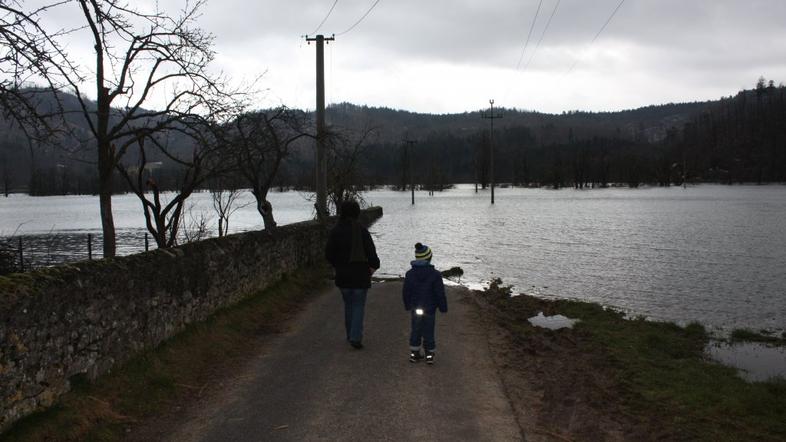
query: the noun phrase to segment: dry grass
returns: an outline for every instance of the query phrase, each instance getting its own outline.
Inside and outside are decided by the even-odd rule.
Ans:
[[[273,287],[255,294],[237,305],[221,310],[204,322],[193,324],[184,331],[155,349],[138,355],[123,366],[91,383],[75,380],[72,391],[62,397],[55,406],[20,421],[0,437],[1,441],[121,440],[131,426],[150,417],[173,409],[179,404],[199,396],[216,376],[221,376],[226,369],[249,357],[250,351],[264,336],[281,331],[285,321],[301,308],[305,300],[325,287],[324,270],[319,268],[310,271],[293,274]]]

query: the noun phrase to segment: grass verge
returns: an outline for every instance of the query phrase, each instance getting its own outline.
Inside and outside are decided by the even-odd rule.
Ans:
[[[757,342],[780,346],[786,346],[786,332],[784,332],[783,337],[778,337],[771,334],[760,333],[747,329],[734,329],[731,334],[731,340],[734,342]]]
[[[580,400],[592,403],[609,415],[609,410],[616,410],[630,422],[629,427],[646,426],[653,430],[641,437],[649,439],[682,440],[786,440],[786,380],[749,383],[738,377],[734,369],[706,360],[703,350],[709,338],[703,327],[697,323],[682,327],[672,323],[625,319],[621,313],[590,303],[563,300],[549,301],[527,296],[509,297],[510,289],[497,281],[481,296],[496,309],[499,323],[511,333],[515,349],[520,349],[524,359],[542,358],[545,373],[558,364],[549,364],[548,358],[572,358],[561,366],[578,366],[587,373],[570,380],[578,385],[591,374],[602,373],[612,387],[600,395],[592,391]],[[546,315],[559,314],[580,319],[573,329],[553,331],[531,326],[526,319],[542,311]],[[545,392],[565,379],[556,375],[552,381],[533,380]],[[548,347],[548,352],[535,350]]]
[[[60,441],[83,440],[109,441],[122,439],[131,426],[148,418],[173,409],[191,398],[198,397],[212,381],[226,374],[226,369],[248,356],[250,347],[263,336],[281,331],[286,320],[301,308],[305,300],[327,286],[324,277],[326,272],[322,267],[288,275],[274,286],[254,294],[237,305],[220,310],[205,321],[191,325],[185,330],[156,348],[145,352],[135,357],[121,367],[91,383],[75,379],[72,390],[63,396],[53,407],[20,420],[0,437],[1,441]]]

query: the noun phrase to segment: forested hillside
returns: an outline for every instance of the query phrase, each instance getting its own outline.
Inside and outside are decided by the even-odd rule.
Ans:
[[[755,183],[786,181],[786,89],[762,78],[754,88],[717,101],[659,105],[618,112],[569,112],[553,114],[499,108],[502,118],[494,121],[495,182],[517,185],[561,187],[603,186],[620,183],[636,186],[644,183],[666,185],[688,182]],[[404,185],[411,164],[415,184],[437,188],[457,182],[489,182],[490,120],[481,118],[485,110],[446,115],[424,114],[344,103],[330,106],[327,111],[328,124],[336,130],[351,134],[373,129],[359,156],[361,185]],[[94,157],[95,150],[71,140],[67,149],[29,141],[22,131],[6,122],[0,125],[0,189],[38,194],[91,193],[96,191]],[[294,147],[280,170],[277,185],[310,187],[313,176],[313,144],[305,140]],[[177,166],[162,155],[157,173],[161,188],[177,185]],[[170,140],[178,149],[186,151],[194,148],[185,140]],[[405,148],[404,139],[414,140],[409,153]],[[122,192],[126,185],[118,179],[115,188]],[[76,132],[83,130],[75,120]],[[124,159],[133,164],[134,156]]]

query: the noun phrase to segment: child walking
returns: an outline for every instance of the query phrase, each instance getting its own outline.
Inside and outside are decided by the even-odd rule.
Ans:
[[[437,309],[443,313],[447,313],[447,302],[441,273],[431,265],[432,251],[428,246],[418,243],[415,246],[415,260],[410,262],[412,267],[406,274],[403,289],[403,300],[406,311],[411,311],[410,362],[417,362],[424,358],[421,352],[421,345],[425,351],[425,358],[427,364],[433,364],[436,349],[435,334],[435,318]]]

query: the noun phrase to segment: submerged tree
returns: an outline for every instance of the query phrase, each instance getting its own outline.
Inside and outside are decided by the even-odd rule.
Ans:
[[[356,134],[331,128],[327,138],[328,156],[327,160],[328,164],[327,190],[329,203],[334,214],[338,209],[344,201],[351,200],[362,202],[361,194],[365,187],[367,180],[361,167],[361,163],[370,140],[377,132],[376,128],[368,127]]]
[[[243,192],[234,180],[221,177],[214,184],[210,191],[213,208],[218,218],[218,236],[222,237],[228,234],[231,216],[237,211],[247,206],[247,203],[240,203],[239,199]]]
[[[256,201],[256,207],[263,220],[265,229],[272,229],[276,227],[272,205],[267,199],[269,191],[273,186],[282,161],[286,158],[293,143],[304,137],[311,137],[305,131],[305,115],[301,112],[281,107],[267,112],[263,111],[245,113],[239,116],[227,129],[226,141],[234,160],[235,168],[249,186]]]

